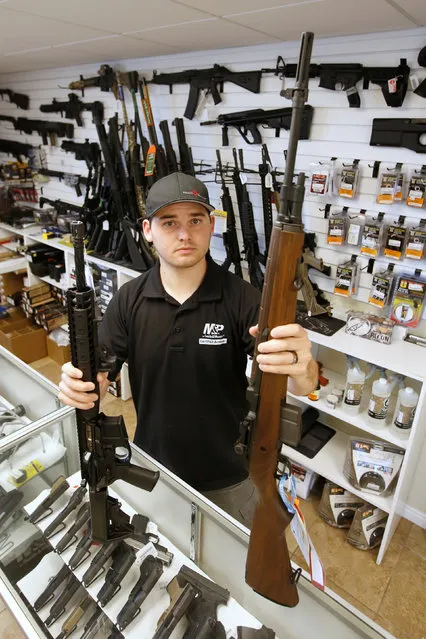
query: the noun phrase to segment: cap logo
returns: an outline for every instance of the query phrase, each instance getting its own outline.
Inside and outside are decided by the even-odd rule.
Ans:
[[[182,193],[184,194],[191,195],[202,198],[203,199],[207,199],[198,192],[195,189],[191,191],[183,191]]]

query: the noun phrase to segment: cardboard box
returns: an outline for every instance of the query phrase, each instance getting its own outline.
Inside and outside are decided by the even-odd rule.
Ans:
[[[21,274],[17,274],[12,272],[0,275],[0,290],[2,294],[6,296],[10,296],[19,291],[21,291],[24,285],[24,276]]]
[[[70,345],[65,346],[61,346],[56,343],[57,342],[48,335],[46,340],[47,344],[47,355],[61,366],[65,363],[71,360]]]
[[[29,363],[47,356],[46,334],[44,330],[26,319],[27,325],[16,327],[11,326],[4,331],[0,329],[0,344],[6,348],[23,361]]]
[[[15,328],[18,328],[29,325],[30,323],[26,318],[24,314],[20,308],[8,308],[8,316],[0,319],[0,331],[4,332],[6,333]]]

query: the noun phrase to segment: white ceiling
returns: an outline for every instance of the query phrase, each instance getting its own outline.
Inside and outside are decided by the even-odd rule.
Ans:
[[[214,49],[299,39],[301,31],[312,30],[318,36],[332,36],[404,29],[426,25],[426,0],[153,0],[53,0],[0,0],[0,72],[12,72],[92,62],[169,54],[186,51]]]

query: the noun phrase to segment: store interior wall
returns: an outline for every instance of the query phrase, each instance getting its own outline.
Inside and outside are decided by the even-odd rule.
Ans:
[[[361,175],[358,198],[349,201],[335,196],[323,198],[306,195],[303,212],[304,229],[316,232],[317,249],[316,254],[332,267],[332,277],[314,276],[321,289],[327,292],[335,311],[342,315],[349,306],[332,293],[337,264],[349,259],[353,251],[347,246],[332,248],[327,243],[327,221],[322,210],[326,202],[332,204],[332,212],[348,205],[350,215],[366,208],[368,214],[385,213],[385,222],[392,222],[405,214],[407,223],[414,223],[424,217],[424,212],[401,205],[388,206],[378,205],[375,200],[377,181],[372,175],[372,164],[379,159],[384,167],[392,167],[400,161],[408,174],[425,164],[424,155],[402,148],[369,147],[369,142],[373,118],[409,117],[425,118],[426,100],[413,94],[410,86],[402,108],[387,108],[379,86],[371,84],[369,90],[360,89],[361,109],[349,109],[345,92],[329,91],[318,87],[318,78],[310,82],[308,103],[315,107],[310,139],[299,143],[296,170],[308,171],[311,163],[337,157],[337,168],[356,159],[360,159]],[[221,103],[214,107],[211,97],[197,119],[185,121],[187,140],[193,151],[194,161],[215,165],[216,149],[221,148],[223,162],[232,164],[232,147],[243,148],[246,167],[256,169],[261,160],[260,146],[246,144],[235,130],[229,129],[230,147],[222,147],[220,126],[200,127],[199,121],[214,119],[218,114],[257,108],[272,109],[287,107],[291,104],[280,96],[281,79],[272,74],[263,76],[260,94],[252,94],[230,83],[225,83]],[[234,71],[274,67],[278,54],[290,63],[298,60],[299,42],[262,45],[115,61],[109,58],[108,41],[98,63],[106,63],[124,71],[137,70],[149,80],[154,70],[169,72],[211,66],[214,62],[225,65]],[[411,30],[343,37],[315,39],[312,62],[357,62],[369,66],[398,66],[400,59],[405,57],[413,72],[417,69],[419,79],[423,79],[426,69],[418,70],[417,55],[426,42],[426,27]],[[90,64],[0,75],[0,85],[30,95],[30,111],[17,111],[15,105],[0,101],[0,114],[59,121],[60,114],[41,114],[38,106],[52,102],[52,98],[67,100],[68,84],[82,76],[89,77],[97,74],[100,64]],[[188,94],[188,85],[176,85],[171,96],[167,86],[149,85],[152,106],[160,141],[159,122],[167,118],[176,152],[177,146],[173,118],[182,117]],[[421,525],[426,525],[426,503],[424,493],[426,477],[426,444],[425,440],[417,474],[407,501],[407,506]],[[86,164],[60,149],[61,139],[56,147],[46,146],[47,168],[87,175]],[[288,132],[283,130],[277,139],[273,130],[261,129],[262,138],[267,144],[273,165],[282,171],[284,167],[283,150],[287,148]],[[81,204],[83,198],[77,198],[74,189],[54,179],[43,186],[43,196]],[[249,191],[252,199],[261,248],[264,244],[261,194],[258,177],[248,176]],[[365,268],[369,260],[358,258],[363,269],[356,299],[351,300],[350,307],[372,311],[366,303],[372,278]],[[118,111],[121,119],[121,108],[112,94],[88,88],[83,99],[88,102],[101,99],[105,106],[105,121]],[[22,135],[6,122],[0,122],[0,138],[40,145],[40,138],[36,135]],[[75,126],[74,140],[81,143],[86,139],[97,142],[97,134],[89,113],[83,113],[84,127]],[[201,176],[208,184],[213,204],[220,209],[220,189],[211,175]],[[415,268],[425,268],[425,260],[420,263],[407,260],[395,266],[395,271],[413,273]],[[225,256],[221,236],[212,239],[212,255],[220,263]],[[130,94],[126,92],[127,107],[131,117],[133,111]],[[375,271],[389,261],[381,257],[376,260]],[[424,316],[417,332],[424,335],[426,328]],[[0,155],[0,162],[9,161],[10,157]],[[291,87],[294,80],[287,80],[286,86]],[[419,358],[423,354],[419,346]]]

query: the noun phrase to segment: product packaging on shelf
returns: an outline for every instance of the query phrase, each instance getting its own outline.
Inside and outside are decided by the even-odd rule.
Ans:
[[[389,443],[365,438],[350,438],[343,471],[346,478],[355,488],[368,492],[385,495],[391,494],[397,482],[405,451],[401,448]]]
[[[364,313],[360,311],[354,311],[350,310],[348,313],[347,324],[346,322],[345,332],[349,334],[361,337],[384,344],[390,344],[392,339],[392,334],[395,323],[393,320],[381,317],[371,314]]]
[[[379,308],[385,308],[389,304],[395,281],[394,266],[393,264],[389,264],[386,270],[377,272],[373,276],[372,284],[369,296],[368,302],[373,305]]]
[[[365,224],[362,231],[360,251],[361,254],[373,258],[377,257],[380,251],[383,231],[383,224],[382,224],[384,213],[379,213],[376,219],[370,217],[365,220]]]
[[[331,526],[339,528],[349,528],[353,519],[357,509],[365,504],[365,502],[349,491],[329,481],[326,481],[323,490],[318,512],[319,516],[327,522]]]
[[[423,308],[426,289],[426,281],[415,275],[401,275],[396,285],[391,305],[390,316],[391,320],[401,325],[408,327],[416,327],[419,323]]]
[[[346,539],[350,544],[361,550],[368,550],[380,545],[384,532],[388,516],[385,512],[376,507],[367,504],[357,509]]]
[[[357,194],[357,189],[360,172],[358,161],[356,161],[350,166],[343,166],[340,173],[340,179],[338,182],[338,186],[337,190],[339,196],[351,199],[355,198]]]
[[[408,236],[404,256],[406,258],[417,260],[422,259],[426,242],[426,219],[422,219],[418,225],[410,228],[408,231]]]
[[[397,403],[392,422],[392,430],[400,437],[408,438],[410,433],[415,414],[415,412],[419,397],[418,393],[412,387],[404,387],[399,390]]]

